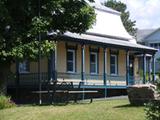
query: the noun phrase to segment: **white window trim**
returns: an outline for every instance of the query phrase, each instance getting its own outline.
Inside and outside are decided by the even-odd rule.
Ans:
[[[69,61],[69,62],[73,62],[73,71],[68,71],[67,69],[67,73],[75,73],[75,50],[71,49],[68,49],[67,52],[72,52],[73,54],[73,61]],[[68,59],[67,62],[68,64]]]
[[[91,72],[91,71],[90,69],[90,74],[94,74],[92,75],[97,74],[98,74],[98,53],[96,52],[90,52],[90,56],[91,54],[95,55],[96,58],[95,61],[96,59],[95,63],[91,63],[91,59],[90,61],[90,65],[93,64],[95,64],[95,70],[96,68],[95,72]],[[91,67],[90,68],[91,70]]]
[[[117,58],[119,56],[112,54],[111,53],[111,57],[115,57],[115,73],[111,73],[111,75],[115,76],[118,75],[118,66],[117,61],[118,63]],[[110,61],[110,66],[111,66],[111,62]],[[110,69],[110,71],[111,71],[111,70]],[[111,68],[111,67],[110,67],[110,68]]]

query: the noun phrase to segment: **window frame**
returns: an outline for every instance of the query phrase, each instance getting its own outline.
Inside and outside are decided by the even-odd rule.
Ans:
[[[90,74],[98,74],[98,52],[90,52]],[[91,63],[91,54],[94,55],[95,55],[95,61],[96,59],[95,63]],[[91,72],[91,64],[95,64],[95,72]]]
[[[67,73],[75,73],[76,71],[76,50],[74,49],[67,49],[66,64],[67,62],[66,69]],[[70,62],[74,63],[73,64],[73,71],[69,71],[68,69],[68,52],[72,52],[73,54],[73,61],[69,61]]]
[[[30,71],[30,62],[28,60],[24,60],[24,61],[17,63],[19,64],[18,67],[19,73],[29,73]],[[21,69],[20,66],[24,67],[25,65],[25,68]],[[28,66],[28,67],[27,68],[27,66]]]
[[[114,76],[118,75],[118,55],[116,54],[111,54],[110,57],[110,71],[110,75],[114,75]],[[111,73],[112,72],[111,68],[112,70],[112,65],[114,64],[111,64],[111,57],[114,57],[115,61],[114,68],[115,68],[115,72],[113,73]]]

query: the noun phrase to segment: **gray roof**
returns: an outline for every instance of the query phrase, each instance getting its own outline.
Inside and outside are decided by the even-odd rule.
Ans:
[[[99,36],[91,34],[81,34],[81,35],[74,33],[66,32],[68,33],[66,33],[62,36],[68,37],[74,41],[79,40],[81,42],[95,43],[96,44],[100,43],[102,45],[107,46],[111,46],[117,48],[115,47],[120,48],[130,49],[134,50],[145,51],[149,53],[152,52],[156,52],[157,50],[153,48],[146,46],[135,43],[130,42],[128,41],[122,40],[115,38],[111,38]]]
[[[142,43],[140,42],[144,42],[144,38],[151,34],[156,30],[158,29],[138,29],[136,34],[136,38],[137,42]]]

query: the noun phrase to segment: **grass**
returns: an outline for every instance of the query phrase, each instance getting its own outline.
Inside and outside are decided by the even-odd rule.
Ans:
[[[115,100],[97,101],[93,101],[93,103],[89,104],[70,104],[62,106],[58,105],[43,106],[31,106],[33,105],[21,106],[17,107],[8,109],[0,110],[0,120],[145,120],[145,118],[144,107],[138,107],[130,106],[128,101],[127,99],[124,99],[120,100]]]

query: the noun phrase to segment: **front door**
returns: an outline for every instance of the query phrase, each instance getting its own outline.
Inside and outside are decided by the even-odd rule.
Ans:
[[[134,56],[130,56],[129,59],[129,84],[134,84]]]

